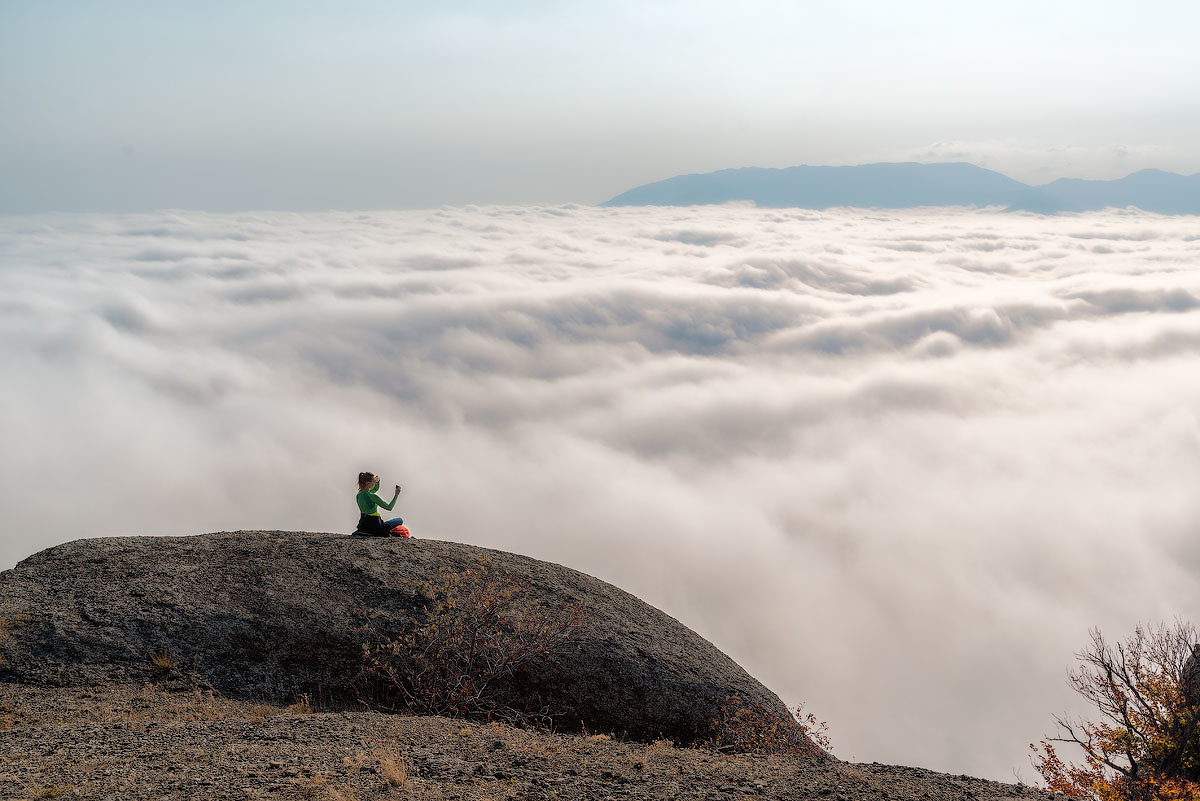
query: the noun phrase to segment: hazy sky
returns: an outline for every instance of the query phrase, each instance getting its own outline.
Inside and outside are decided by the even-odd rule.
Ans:
[[[1063,176],[1116,177],[1147,166],[1188,173],[1200,170],[1200,95],[1194,88],[1200,69],[1200,5],[1186,0],[1007,2],[848,0],[840,2],[706,2],[702,0],[562,2],[197,2],[5,0],[0,12],[0,212],[190,208],[217,210],[412,207],[495,202],[598,202],[638,184],[678,174],[741,166],[858,163],[885,160],[968,160],[1035,183]]]

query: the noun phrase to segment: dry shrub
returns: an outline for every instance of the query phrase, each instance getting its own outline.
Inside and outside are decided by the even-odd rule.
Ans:
[[[674,743],[670,740],[660,739],[646,745],[643,750],[643,762],[646,764],[653,764],[659,762],[673,751],[674,747]]]
[[[587,739],[593,742],[608,741],[612,739],[611,735],[602,733],[596,733],[598,734],[589,735]]]
[[[814,756],[830,750],[827,723],[817,720],[813,714],[804,712],[802,706],[798,706],[787,717],[761,705],[747,702],[738,695],[725,698],[720,704],[718,716],[712,720],[708,736],[698,740],[699,745],[730,753],[758,753]]]
[[[313,708],[308,694],[302,694],[299,699],[286,707],[285,711],[289,713],[298,714],[309,714],[313,712]]]
[[[389,786],[396,787],[402,787],[407,785],[409,777],[409,767],[407,758],[395,749],[388,749],[377,752],[376,757],[379,763],[381,774]]]
[[[160,651],[151,655],[150,660],[151,664],[158,670],[164,672],[170,672],[174,670],[176,665],[173,659],[164,651]]]
[[[461,572],[444,571],[421,588],[428,604],[422,617],[409,632],[399,634],[375,631],[372,616],[360,630],[366,634],[363,650],[366,685],[365,702],[379,709],[449,717],[497,720],[519,725],[549,724],[554,713],[531,694],[518,693],[512,682],[524,667],[537,661],[551,660],[574,643],[583,624],[578,606],[564,608],[540,604],[527,587],[492,567],[486,557],[480,557],[472,568]]]

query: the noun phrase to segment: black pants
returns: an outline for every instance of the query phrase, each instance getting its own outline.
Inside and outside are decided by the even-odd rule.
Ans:
[[[361,514],[359,520],[358,525],[354,533],[367,536],[372,536],[385,537],[390,536],[390,530],[392,526],[387,526],[381,517],[377,515],[373,515]]]

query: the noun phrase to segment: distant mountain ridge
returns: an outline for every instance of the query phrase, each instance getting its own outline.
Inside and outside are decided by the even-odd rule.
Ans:
[[[966,162],[930,163],[905,162],[841,166],[798,166],[786,168],[736,168],[701,174],[682,175],[633,188],[599,205],[604,206],[658,205],[667,206],[706,205],[749,200],[762,207],[822,209],[839,206],[875,208],[907,208],[923,206],[1001,206],[1008,210],[1050,213],[1085,211],[1135,206],[1146,211],[1168,214],[1200,214],[1200,173],[1187,176],[1148,168],[1117,180],[1062,179],[1036,187]]]

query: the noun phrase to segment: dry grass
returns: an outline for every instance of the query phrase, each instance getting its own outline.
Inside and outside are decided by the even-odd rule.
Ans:
[[[35,688],[10,688],[17,696],[0,705],[0,728],[53,726],[82,721],[123,724],[132,727],[159,722],[186,722],[240,719],[260,722],[268,716],[282,711],[279,707],[229,700],[211,691],[171,692],[150,683],[137,687],[124,686],[100,688],[80,694],[68,710],[44,703],[45,693]]]
[[[409,766],[407,758],[394,748],[382,749],[375,754],[379,763],[381,774],[390,787],[403,787],[407,785],[409,780]]]
[[[571,748],[559,738],[554,736],[534,737],[517,736],[510,744],[513,754],[533,760],[553,760],[564,756]]]
[[[139,695],[116,707],[108,700],[99,700],[94,702],[87,717],[102,722],[140,723],[153,722],[210,721],[247,716],[247,710],[241,705],[228,702],[211,692],[196,690],[187,694],[166,692],[153,685],[147,684],[142,687]]]
[[[324,777],[320,772],[304,780],[297,788],[298,793],[305,798],[314,798],[324,794],[326,789],[326,781]]]
[[[608,734],[599,733],[588,736],[588,740],[593,742],[608,741],[612,740],[612,736]]]
[[[27,789],[27,794],[30,801],[42,801],[48,799],[57,799],[65,796],[72,792],[73,787],[69,785],[54,785],[52,786]]]
[[[313,712],[313,708],[308,694],[303,694],[299,699],[286,707],[287,713],[300,714],[309,714]]]
[[[328,793],[329,801],[357,801],[357,797],[355,789],[351,784],[347,783],[342,789],[329,788]]]
[[[632,757],[635,769],[644,770],[648,767],[659,763],[671,757],[674,750],[674,743],[669,740],[661,739],[645,745],[640,754],[636,754]]]
[[[166,653],[161,651],[150,656],[150,661],[153,666],[160,671],[165,672],[170,672],[176,669],[175,661]]]

